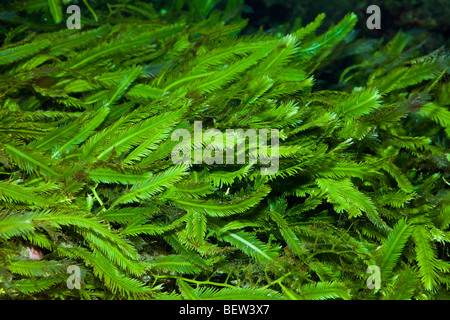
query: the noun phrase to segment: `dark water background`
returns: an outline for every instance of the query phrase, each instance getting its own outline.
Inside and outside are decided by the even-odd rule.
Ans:
[[[301,19],[302,25],[309,23],[320,13],[326,13],[326,18],[322,26],[323,31],[331,25],[336,23],[348,13],[353,12],[360,18],[356,28],[360,36],[375,38],[383,38],[390,39],[399,31],[418,33],[427,33],[429,40],[428,46],[435,48],[445,44],[448,48],[450,31],[450,0],[386,0],[382,1],[366,0],[347,0],[343,1],[323,0],[286,0],[282,1],[268,0],[245,0],[242,16],[249,19],[249,25],[245,31],[252,34],[262,26],[265,30],[275,30],[286,28],[286,24],[293,25],[296,19]],[[378,5],[381,10],[381,30],[370,30],[366,28],[366,20],[370,15],[366,13],[367,7],[373,4]]]

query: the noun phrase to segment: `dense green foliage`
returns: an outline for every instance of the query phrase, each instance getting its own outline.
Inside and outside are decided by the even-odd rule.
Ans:
[[[91,23],[78,30],[27,33],[18,26],[4,37],[0,55],[0,297],[7,299],[93,299],[149,298],[153,299],[448,299],[449,275],[450,210],[448,138],[450,134],[450,85],[448,81],[449,55],[442,48],[422,56],[413,37],[400,31],[389,43],[349,37],[358,19],[351,13],[323,34],[316,31],[326,17],[320,15],[308,25],[294,28],[288,35],[270,34],[238,35],[248,21],[239,19],[232,0],[224,10],[215,10],[215,1],[209,6],[198,6],[199,1],[187,1],[189,10],[182,12],[183,1],[174,1],[171,11],[162,13],[143,3],[128,6],[124,16],[118,17],[116,11],[102,12],[92,10]],[[172,131],[183,128],[193,132],[194,121],[203,121],[203,129],[280,129],[280,168],[275,175],[260,175],[260,164],[214,164],[174,165],[170,155],[177,142],[170,139]],[[81,289],[67,289],[68,266],[76,265],[82,269]],[[377,290],[367,289],[368,265],[381,267],[381,287]],[[345,61],[352,63],[339,71],[340,80],[330,84],[320,78],[331,65],[335,71]],[[60,9],[35,0],[42,10],[60,23]],[[40,260],[31,259],[27,248],[33,247],[46,255]],[[48,4],[63,6],[62,2],[48,0]]]

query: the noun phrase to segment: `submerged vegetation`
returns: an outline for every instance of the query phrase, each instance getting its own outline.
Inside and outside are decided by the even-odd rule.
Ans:
[[[16,26],[20,12],[14,1],[1,17],[12,26],[1,39],[0,65],[0,298],[5,299],[449,299],[450,280],[450,167],[449,54],[443,47],[424,53],[420,41],[403,30],[390,39],[360,39],[352,32],[360,22],[351,12],[324,32],[317,31],[326,18],[322,13],[307,25],[295,25],[285,32],[242,34],[249,21],[241,18],[242,1],[174,1],[165,9],[161,3],[88,1],[78,2],[82,10],[82,30],[65,28],[65,3],[55,0],[30,0],[24,12],[31,18]],[[178,142],[170,138],[175,129],[193,130],[194,121],[202,121],[204,129],[279,129],[279,172],[261,176],[259,164],[174,164],[170,154]],[[368,266],[379,266],[382,286],[373,290],[367,288]],[[80,289],[67,287],[68,267],[75,266],[81,270]],[[36,23],[35,16],[45,17],[48,23]]]

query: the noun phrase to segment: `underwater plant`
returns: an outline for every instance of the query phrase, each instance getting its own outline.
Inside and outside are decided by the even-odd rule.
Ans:
[[[358,18],[352,13],[323,33],[316,32],[326,17],[322,13],[306,26],[298,26],[286,34],[259,32],[250,36],[239,34],[249,23],[237,14],[240,1],[230,1],[226,8],[216,9],[217,1],[209,1],[210,6],[200,6],[200,1],[185,1],[174,1],[168,10],[157,10],[147,4],[120,3],[103,12],[94,7],[89,22],[80,30],[63,28],[29,33],[17,26],[4,37],[0,55],[0,293],[2,299],[398,299],[448,299],[450,223],[449,160],[450,111],[449,54],[442,48],[422,56],[413,36],[401,31],[387,43],[351,37]],[[279,131],[279,168],[275,174],[262,176],[260,163],[173,163],[171,155],[178,142],[172,135],[178,129],[194,132],[194,121],[201,121],[204,129],[275,129]],[[36,7],[60,21],[60,1],[33,1]],[[381,272],[380,288],[367,288],[367,268],[376,265]],[[81,283],[77,290],[67,286],[68,269],[79,268]]]

